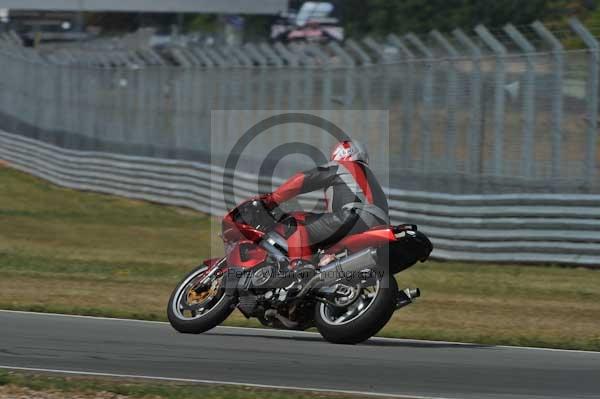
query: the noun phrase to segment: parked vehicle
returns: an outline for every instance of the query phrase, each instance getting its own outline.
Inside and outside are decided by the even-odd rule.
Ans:
[[[307,42],[314,43],[324,43],[332,41],[344,41],[344,29],[340,24],[339,19],[335,17],[335,5],[331,2],[304,2],[296,14],[294,11],[286,15],[282,15],[271,27],[271,40],[289,43]]]

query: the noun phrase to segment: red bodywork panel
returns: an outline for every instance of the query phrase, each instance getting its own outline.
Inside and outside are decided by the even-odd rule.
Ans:
[[[358,234],[351,235],[344,238],[326,251],[328,253],[337,253],[347,249],[352,252],[369,247],[379,247],[396,240],[393,229],[387,226],[379,226]]]
[[[256,245],[264,236],[264,232],[244,223],[236,222],[236,216],[234,209],[223,218],[223,238],[226,244],[231,245],[227,255],[227,266],[250,268],[257,266],[265,261],[268,256],[268,252],[260,246]],[[369,247],[380,247],[396,240],[393,228],[389,226],[378,226],[364,232],[348,236],[328,249],[326,253],[339,253],[346,249],[353,252]],[[307,214],[303,212],[293,212],[288,215],[295,218],[298,222],[294,231],[287,236],[288,248],[288,256],[292,259],[310,259],[313,254],[310,246],[308,234],[304,226]],[[284,225],[275,226],[275,231],[286,237]],[[296,178],[293,185],[286,192],[291,191],[301,183],[301,178]]]
[[[234,219],[234,213],[235,209],[229,212],[223,217],[222,224],[222,237],[225,242],[236,242],[242,240],[250,240],[256,242],[263,237],[265,233],[248,224],[236,222]],[[240,207],[243,203],[237,206]]]
[[[264,262],[268,255],[267,251],[250,240],[243,240],[234,244],[227,255],[227,263],[228,267],[233,267],[252,268]],[[246,256],[241,256],[243,251]]]
[[[248,225],[236,223],[231,223],[231,227],[224,229],[223,234],[223,238],[225,242],[235,242],[240,240],[244,240],[257,241],[264,236],[264,232],[258,230]]]

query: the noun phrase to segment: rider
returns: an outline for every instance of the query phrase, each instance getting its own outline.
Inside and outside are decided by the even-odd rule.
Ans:
[[[272,208],[301,194],[322,189],[331,189],[331,196],[327,198],[328,212],[319,214],[310,214],[304,222],[307,238],[300,234],[296,240],[309,242],[290,246],[288,255],[291,259],[303,257],[309,253],[305,247],[322,247],[336,242],[347,235],[361,232],[375,226],[389,224],[388,205],[385,194],[368,166],[368,155],[365,147],[357,141],[345,140],[336,144],[333,148],[329,163],[304,172],[297,173],[280,186],[276,191],[260,197],[267,208]]]

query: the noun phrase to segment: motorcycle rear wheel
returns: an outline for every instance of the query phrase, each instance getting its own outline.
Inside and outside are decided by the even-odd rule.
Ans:
[[[167,316],[172,327],[180,333],[197,334],[207,331],[221,324],[234,310],[236,302],[236,298],[227,294],[222,284],[224,277],[215,277],[208,281],[210,277],[205,277],[209,271],[207,266],[200,266],[188,274],[177,286],[171,295],[167,308]]]
[[[315,324],[319,332],[327,341],[338,344],[355,344],[365,341],[374,335],[385,326],[395,311],[398,288],[396,281],[392,275],[388,277],[387,273],[382,278],[378,278],[374,290],[361,292],[361,298],[341,311],[328,304],[320,303],[315,307]]]

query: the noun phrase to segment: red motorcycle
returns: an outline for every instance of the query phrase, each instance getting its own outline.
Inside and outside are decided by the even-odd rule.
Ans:
[[[176,287],[169,300],[167,313],[171,325],[180,333],[202,333],[222,323],[237,307],[246,318],[255,317],[264,325],[276,328],[302,330],[315,327],[327,341],[354,345],[375,335],[390,319],[394,311],[411,303],[421,294],[418,288],[399,290],[394,275],[420,261],[426,261],[433,247],[428,238],[413,225],[381,226],[356,234],[349,235],[323,249],[303,245],[305,235],[304,224],[312,214],[300,212],[284,213],[278,208],[269,211],[258,198],[244,202],[229,212],[222,221],[222,234],[226,255],[222,258],[209,259],[186,276]],[[292,251],[303,255],[291,261],[287,254]]]

